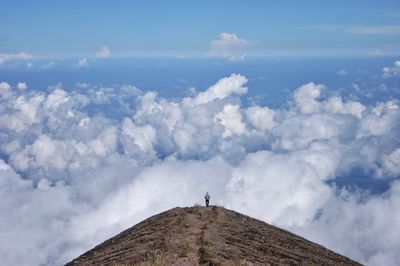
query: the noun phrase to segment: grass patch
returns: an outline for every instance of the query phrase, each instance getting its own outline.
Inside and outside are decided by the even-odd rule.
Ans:
[[[187,253],[188,253],[186,249],[182,250],[179,254],[179,258],[182,258],[187,257]]]
[[[165,260],[162,251],[158,249],[156,249],[147,254],[147,260],[145,264],[142,265],[165,265]]]

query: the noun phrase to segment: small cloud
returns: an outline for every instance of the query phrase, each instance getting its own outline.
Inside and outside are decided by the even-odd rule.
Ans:
[[[353,82],[352,87],[355,91],[360,92],[361,90],[360,86],[358,84],[354,83]]]
[[[245,48],[246,48],[252,44],[247,39],[240,38],[236,33],[228,33],[224,32],[219,34],[218,38],[211,42],[211,49],[209,53],[210,55],[219,57],[223,57],[233,61],[238,61],[246,59],[246,53],[244,53]]]
[[[7,99],[12,98],[13,92],[11,90],[11,85],[6,82],[1,82],[0,85],[0,99]]]
[[[111,53],[110,49],[106,46],[102,46],[96,53],[95,56],[99,58],[108,58],[111,54]]]
[[[89,63],[87,58],[83,58],[79,60],[76,66],[78,68],[85,68],[89,67]]]
[[[20,82],[17,84],[17,88],[21,91],[23,91],[27,89],[27,84],[24,82]]]
[[[370,54],[373,56],[383,56],[384,54],[380,49],[376,49]]]
[[[348,75],[348,72],[346,70],[342,69],[340,70],[336,73],[340,76],[344,76]]]
[[[241,61],[245,59],[247,55],[248,54],[244,53],[242,54],[235,55],[231,55],[227,58],[231,61]]]
[[[28,62],[26,63],[26,67],[30,69],[31,68],[35,65],[32,64],[34,63]]]
[[[56,63],[52,61],[47,64],[43,66],[42,65],[42,69],[51,69],[57,66],[57,63]]]
[[[79,88],[84,89],[88,88],[88,87],[91,85],[87,83],[83,83],[79,82],[74,85]]]
[[[197,91],[195,87],[189,87],[187,91],[188,95],[191,96],[195,96],[197,93]]]
[[[244,39],[240,38],[237,34],[233,33],[224,33],[226,32],[222,33],[218,36],[218,39],[212,41],[211,44],[212,49],[222,49],[241,48],[250,45],[250,42]]]
[[[20,53],[12,54],[0,54],[0,64],[4,63],[8,61],[28,60],[35,58],[34,57],[33,55],[25,52],[18,52]]]
[[[385,67],[382,69],[383,75],[383,77],[396,77],[400,76],[400,60],[395,61],[395,62],[393,67]]]

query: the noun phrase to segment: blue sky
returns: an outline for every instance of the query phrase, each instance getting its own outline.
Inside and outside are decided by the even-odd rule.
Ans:
[[[400,55],[400,3],[395,1],[226,1],[112,1],[61,1],[11,1],[5,0],[0,3],[2,14],[0,18],[0,54],[13,54],[23,51],[38,57],[52,58],[85,57],[93,56],[104,45],[110,50],[113,57],[152,56],[209,56],[211,43],[222,32],[233,33],[249,43],[243,49],[247,55],[267,56],[272,55],[324,55],[328,56],[343,55]]]

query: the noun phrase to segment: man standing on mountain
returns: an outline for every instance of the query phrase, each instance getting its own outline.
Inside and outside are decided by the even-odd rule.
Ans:
[[[208,192],[206,192],[205,197],[206,208],[207,206],[208,208],[209,204],[210,196]]]

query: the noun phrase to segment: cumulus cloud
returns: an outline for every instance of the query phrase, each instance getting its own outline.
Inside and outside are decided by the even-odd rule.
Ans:
[[[11,92],[10,90],[11,86],[6,82],[1,82],[0,85],[0,95],[2,96],[6,96],[10,94]]]
[[[297,107],[299,107],[301,113],[307,114],[315,112],[318,112],[321,107],[321,103],[318,100],[321,94],[321,91],[326,88],[325,87],[324,85],[320,84],[317,85],[311,82],[302,86],[296,90],[293,97]]]
[[[245,125],[242,121],[242,117],[238,105],[234,105],[229,104],[225,105],[222,111],[217,114],[216,113],[215,119],[216,117],[217,122],[224,126],[225,130],[222,136],[225,137],[230,137],[235,134],[239,135],[244,133],[246,129]]]
[[[247,88],[242,86],[248,81],[243,75],[233,74],[229,77],[223,78],[214,85],[209,88],[205,91],[199,93],[196,97],[192,98],[188,98],[184,99],[185,102],[189,102],[195,105],[204,104],[212,101],[216,99],[222,99],[229,96],[233,94],[243,94],[247,92]]]
[[[0,54],[0,64],[2,64],[9,61],[25,60],[29,60],[34,58],[35,57],[31,54],[24,52],[18,52],[20,53],[10,54]]]
[[[110,49],[106,46],[102,46],[96,53],[95,56],[99,58],[106,58],[110,56],[111,54],[111,53]]]
[[[310,82],[296,89],[286,107],[278,108],[257,105],[245,106],[240,101],[247,92],[247,78],[237,73],[219,80],[213,85],[188,97],[172,100],[161,97],[155,92],[143,92],[130,84],[117,87],[92,87],[89,83],[67,91],[60,86],[41,91],[16,89],[6,82],[0,82],[0,192],[3,198],[0,204],[0,257],[3,265],[56,265],[64,263],[97,244],[151,215],[175,206],[189,206],[200,202],[205,191],[210,191],[214,202],[295,232],[368,265],[398,265],[400,261],[398,256],[400,211],[398,202],[400,198],[400,110],[398,100],[369,104],[327,95],[325,85]],[[379,181],[386,182],[388,189],[381,191],[358,185],[359,179],[352,178],[355,170],[362,177],[362,184]]]
[[[24,82],[20,82],[17,84],[17,88],[20,90],[26,90],[27,88],[27,84]]]
[[[246,53],[243,51],[252,44],[248,40],[241,38],[235,33],[228,33],[224,32],[219,34],[218,38],[211,42],[211,48],[210,55],[215,56],[223,57],[233,61],[239,61],[245,59]]]
[[[394,66],[390,67],[385,67],[382,69],[383,75],[383,77],[396,77],[400,76],[400,61],[395,61]]]
[[[236,48],[240,48],[248,46],[251,43],[243,38],[239,38],[235,33],[228,33],[222,32],[218,37],[218,39],[212,41],[210,46],[214,49],[223,49]]]
[[[276,123],[274,121],[275,111],[268,108],[268,107],[253,106],[248,108],[247,109],[245,113],[246,113],[248,121],[257,129],[263,131],[268,131],[275,127]]]

